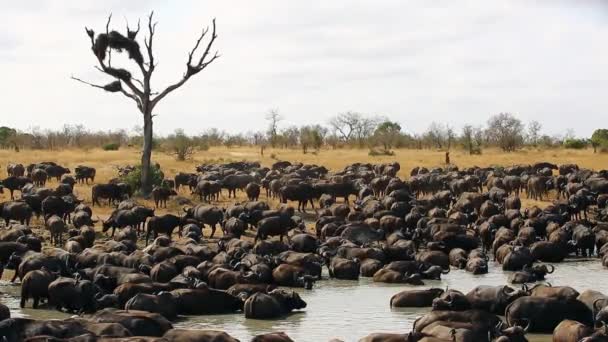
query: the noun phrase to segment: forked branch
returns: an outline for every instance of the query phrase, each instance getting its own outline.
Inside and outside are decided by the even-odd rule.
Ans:
[[[93,30],[85,27],[85,31],[90,39],[91,48],[98,62],[97,69],[116,80],[106,85],[99,85],[74,77],[73,79],[84,84],[111,92],[119,92],[135,101],[141,112],[151,113],[154,107],[167,95],[187,82],[189,78],[203,70],[220,56],[217,50],[212,56],[210,52],[217,37],[215,19],[213,19],[211,31],[208,27],[202,31],[188,55],[185,72],[180,80],[158,93],[152,91],[151,78],[156,66],[153,51],[153,42],[157,23],[154,20],[154,12],[152,11],[147,18],[147,34],[143,41],[146,51],[147,61],[145,61],[136,38],[141,28],[139,20],[135,31],[130,28],[127,21],[126,26],[126,36],[114,30],[110,30],[110,26],[112,15],[108,16],[104,33],[96,35]],[[113,50],[117,52],[125,51],[132,60],[139,66],[142,76],[138,80],[129,70],[111,66],[111,54]],[[206,46],[199,57],[194,57],[202,46]],[[206,45],[202,43],[210,32],[211,35]]]
[[[193,48],[189,53],[186,65],[186,71],[181,80],[169,86],[153,99],[151,103],[152,108],[167,95],[180,87],[187,82],[189,78],[203,70],[210,64],[220,57],[220,56],[217,50],[212,57],[208,59],[209,53],[217,37],[216,28],[216,21],[214,17],[212,21],[212,35],[208,42],[204,51],[198,61],[193,64],[193,58],[201,44],[201,42],[205,37],[209,31],[209,28],[203,29]]]

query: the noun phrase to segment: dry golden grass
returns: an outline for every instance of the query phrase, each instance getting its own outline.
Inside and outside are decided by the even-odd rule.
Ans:
[[[209,150],[197,152],[190,161],[177,161],[171,156],[161,152],[154,152],[153,161],[159,162],[167,177],[171,178],[179,171],[194,172],[195,166],[205,162],[236,161],[242,160],[259,161],[266,167],[278,160],[284,160],[323,165],[332,170],[342,169],[345,165],[355,162],[379,163],[397,161],[401,164],[400,176],[407,178],[411,169],[416,166],[434,167],[443,165],[445,152],[432,150],[416,150],[402,149],[396,150],[394,156],[368,156],[368,151],[364,149],[352,149],[322,150],[318,153],[303,154],[301,150],[291,149],[273,149],[267,148],[261,157],[258,148],[250,147],[229,148],[217,147]],[[5,168],[8,163],[15,162],[26,164],[43,161],[53,161],[72,169],[79,164],[95,167],[97,171],[96,183],[106,182],[117,175],[116,166],[139,163],[140,153],[137,149],[125,149],[114,151],[69,149],[56,151],[25,150],[18,153],[8,150],[0,150],[0,165],[3,169],[0,174],[5,174]],[[513,153],[506,153],[493,149],[486,149],[482,155],[469,155],[464,151],[457,150],[450,153],[451,162],[461,167],[502,165],[506,166],[523,163],[532,163],[540,161],[547,161],[559,164],[568,163],[576,163],[580,166],[595,169],[604,169],[608,164],[608,154],[595,154],[590,150],[524,150]],[[77,185],[75,191],[79,197],[90,203],[90,185]],[[95,213],[103,218],[108,215],[112,208],[103,207],[95,209]],[[174,204],[170,204],[168,210],[157,210],[161,213],[168,211],[175,212],[181,210]],[[525,205],[537,204],[542,205],[549,202],[539,203],[524,200]],[[7,192],[0,196],[0,200],[9,200]],[[186,197],[191,197],[188,191],[183,190],[180,195]],[[55,187],[55,181],[50,181],[46,186]],[[226,204],[229,200],[224,197],[219,204]],[[147,205],[154,205],[148,201]]]

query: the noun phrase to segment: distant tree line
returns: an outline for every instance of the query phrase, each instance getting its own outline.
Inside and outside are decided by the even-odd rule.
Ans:
[[[484,148],[495,147],[507,152],[512,152],[524,147],[581,149],[591,147],[596,151],[608,152],[608,129],[597,129],[590,138],[577,138],[571,132],[558,136],[551,136],[543,133],[541,124],[535,120],[525,124],[513,114],[503,113],[491,116],[485,125],[474,125],[466,124],[458,129],[447,124],[432,122],[425,131],[418,133],[407,132],[399,123],[382,116],[373,116],[355,112],[345,112],[334,116],[325,124],[297,126],[293,125],[282,125],[284,119],[277,109],[272,109],[265,117],[268,123],[267,130],[233,134],[214,128],[209,128],[196,135],[188,135],[182,130],[177,130],[173,133],[165,136],[154,136],[153,143],[154,149],[174,155],[179,160],[187,159],[197,151],[219,146],[231,147],[244,146],[259,146],[262,152],[265,147],[280,148],[299,148],[304,153],[315,153],[324,148],[336,149],[343,148],[368,148],[376,154],[391,154],[393,149],[399,148],[444,150],[463,149],[472,154],[481,154]],[[23,131],[7,127],[0,127],[0,149],[45,149],[52,150],[68,148],[101,148],[112,150],[127,147],[140,147],[143,143],[143,133],[140,127],[129,132],[123,129],[110,131],[92,131],[81,125],[65,125],[62,129],[54,130],[35,128]]]

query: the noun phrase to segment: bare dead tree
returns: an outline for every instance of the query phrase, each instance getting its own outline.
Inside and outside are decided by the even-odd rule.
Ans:
[[[71,77],[75,80],[112,93],[119,93],[134,101],[144,120],[143,134],[144,138],[141,161],[141,191],[145,197],[151,192],[150,168],[152,147],[153,127],[153,111],[157,104],[169,94],[184,85],[190,78],[203,70],[221,56],[217,52],[210,54],[213,45],[217,37],[215,19],[213,19],[211,34],[206,43],[202,43],[209,34],[209,28],[204,28],[189,53],[186,63],[186,69],[181,79],[159,92],[154,91],[151,82],[156,66],[153,51],[153,42],[157,23],[153,19],[153,10],[147,18],[147,34],[143,41],[145,48],[145,57],[136,38],[140,30],[139,20],[136,31],[131,30],[127,23],[126,36],[115,30],[109,31],[112,15],[109,15],[104,32],[96,35],[92,29],[85,27],[85,31],[90,39],[92,51],[98,62],[96,69],[113,78],[113,81],[105,85],[94,84],[75,77]],[[135,78],[135,73],[124,68],[114,67],[112,63],[112,52],[126,52],[128,56],[138,67],[142,78]],[[205,46],[203,53],[198,53],[201,46]],[[195,55],[199,55],[198,59]]]

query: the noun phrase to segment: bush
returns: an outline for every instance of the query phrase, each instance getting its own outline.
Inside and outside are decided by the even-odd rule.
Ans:
[[[563,142],[563,146],[568,149],[583,149],[587,147],[588,146],[588,142],[586,140],[582,139],[567,139]]]
[[[102,148],[105,151],[115,151],[119,150],[120,146],[120,144],[118,143],[108,143],[103,145]]]
[[[590,140],[595,152],[596,152],[599,147],[601,152],[603,152],[608,149],[608,129],[596,129],[593,133],[593,134]]]
[[[138,191],[141,187],[141,172],[142,168],[141,165],[137,165],[134,170],[130,172],[126,175],[120,178],[121,181],[128,184],[133,190]],[[152,186],[160,186],[164,178],[164,174],[161,169],[156,167],[154,163],[150,163],[152,164],[150,168],[151,170],[150,176],[151,178]]]
[[[168,153],[175,156],[176,160],[181,161],[188,159],[190,159],[195,152],[196,143],[193,138],[186,135],[183,130],[177,129],[174,134],[168,136],[163,143],[163,147],[166,151]]]
[[[208,151],[210,147],[209,143],[205,141],[201,141],[197,146],[197,148],[201,151]]]
[[[371,148],[368,154],[370,156],[393,156],[395,155],[394,151],[389,150],[385,149],[377,149]]]
[[[482,155],[482,149],[478,147],[475,147],[470,150],[470,155]]]

